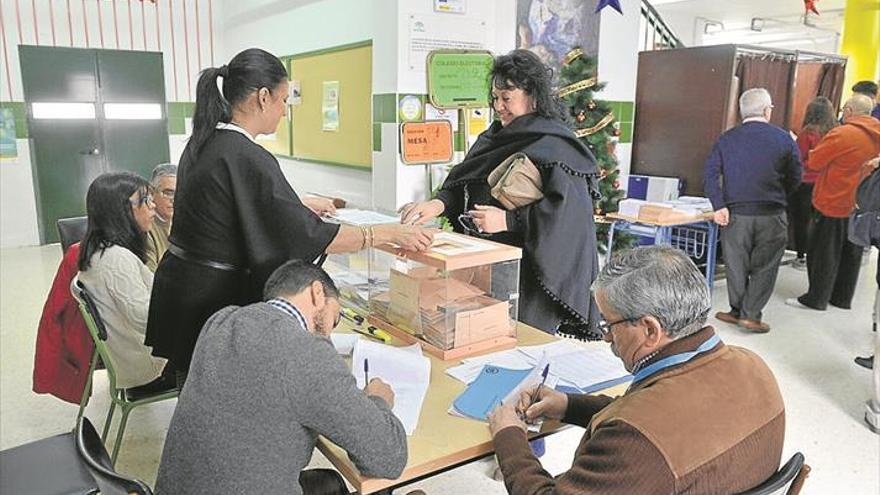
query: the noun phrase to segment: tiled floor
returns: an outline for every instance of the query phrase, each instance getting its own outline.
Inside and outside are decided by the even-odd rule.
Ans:
[[[782,267],[775,293],[765,313],[774,330],[765,335],[750,335],[713,320],[725,342],[750,348],[762,356],[777,375],[787,406],[786,458],[796,451],[803,451],[813,471],[802,493],[872,495],[880,494],[880,437],[869,433],[862,420],[865,402],[871,390],[871,373],[853,365],[852,358],[869,350],[871,309],[875,294],[876,251],[862,272],[852,311],[833,309],[823,312],[806,311],[784,306],[783,299],[799,295],[806,286],[806,273]],[[36,395],[31,390],[35,331],[40,311],[60,258],[60,247],[54,246],[0,250],[0,425],[0,448],[7,448],[71,429],[78,408],[49,396]],[[117,469],[154,482],[163,441],[174,406],[174,401],[140,408],[131,415]],[[493,467],[483,460],[412,486],[426,490],[430,494],[505,494],[502,484],[487,477]],[[576,428],[549,438],[544,465],[553,474],[566,469],[582,432]],[[100,428],[108,406],[105,377],[99,372],[95,396],[86,412]],[[716,284],[714,300],[716,310],[727,309],[724,282]],[[313,465],[326,465],[326,461],[316,453]],[[682,434],[687,435],[686,425],[682,425]]]

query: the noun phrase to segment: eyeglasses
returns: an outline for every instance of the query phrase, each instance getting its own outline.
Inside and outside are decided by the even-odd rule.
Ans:
[[[628,318],[619,320],[612,322],[605,321],[604,316],[597,324],[597,328],[601,333],[603,337],[609,335],[615,325],[626,323],[631,323],[636,321],[640,318]]]
[[[134,208],[140,207],[146,204],[150,208],[156,207],[152,195],[148,194],[140,194],[137,200],[129,200],[130,204]]]
[[[175,197],[175,191],[174,189],[166,188],[167,189],[162,189],[158,192],[165,198],[170,199],[174,199]]]

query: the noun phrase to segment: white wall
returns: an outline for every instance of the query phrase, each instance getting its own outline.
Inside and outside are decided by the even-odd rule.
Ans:
[[[166,100],[171,101],[194,101],[195,82],[201,68],[211,66],[213,37],[213,59],[219,59],[223,36],[216,21],[223,16],[222,0],[159,0],[155,3],[132,1],[131,20],[129,25],[129,2],[42,0],[37,2],[0,0],[5,34],[6,50],[0,61],[0,102],[24,101],[18,50],[20,44],[83,48],[97,48],[162,52],[165,75]],[[35,245],[39,243],[32,166],[28,140],[18,139],[17,144],[19,154],[17,159],[0,161],[0,247]],[[172,160],[177,160],[182,150],[184,137],[171,135],[169,139]],[[115,20],[113,10],[114,3],[116,7]],[[103,28],[103,45],[100,37]],[[7,78],[7,66],[11,77]]]
[[[640,13],[638,2],[621,2],[623,15],[611,8],[606,7],[602,12],[599,42],[598,61],[598,79],[606,83],[606,87],[599,95],[602,100],[635,102],[638,62]],[[619,143],[616,148],[616,152],[622,176],[627,176],[630,170],[632,150],[632,143]],[[626,185],[626,178],[622,177],[621,183]]]

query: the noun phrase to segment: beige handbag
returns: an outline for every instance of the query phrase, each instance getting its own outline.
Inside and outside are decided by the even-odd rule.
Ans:
[[[491,172],[487,180],[491,188],[491,196],[497,200],[508,210],[512,210],[527,205],[543,198],[542,185],[542,178],[539,170],[529,158],[523,153],[515,153],[507,158]]]

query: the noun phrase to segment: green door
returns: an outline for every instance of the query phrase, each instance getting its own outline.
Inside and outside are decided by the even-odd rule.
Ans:
[[[85,197],[89,185],[95,177],[107,171],[128,170],[148,178],[153,165],[169,160],[167,125],[165,109],[162,61],[160,53],[31,46],[21,45],[19,49],[29,129],[40,237],[42,243],[58,242],[56,222],[59,218],[85,215]]]

